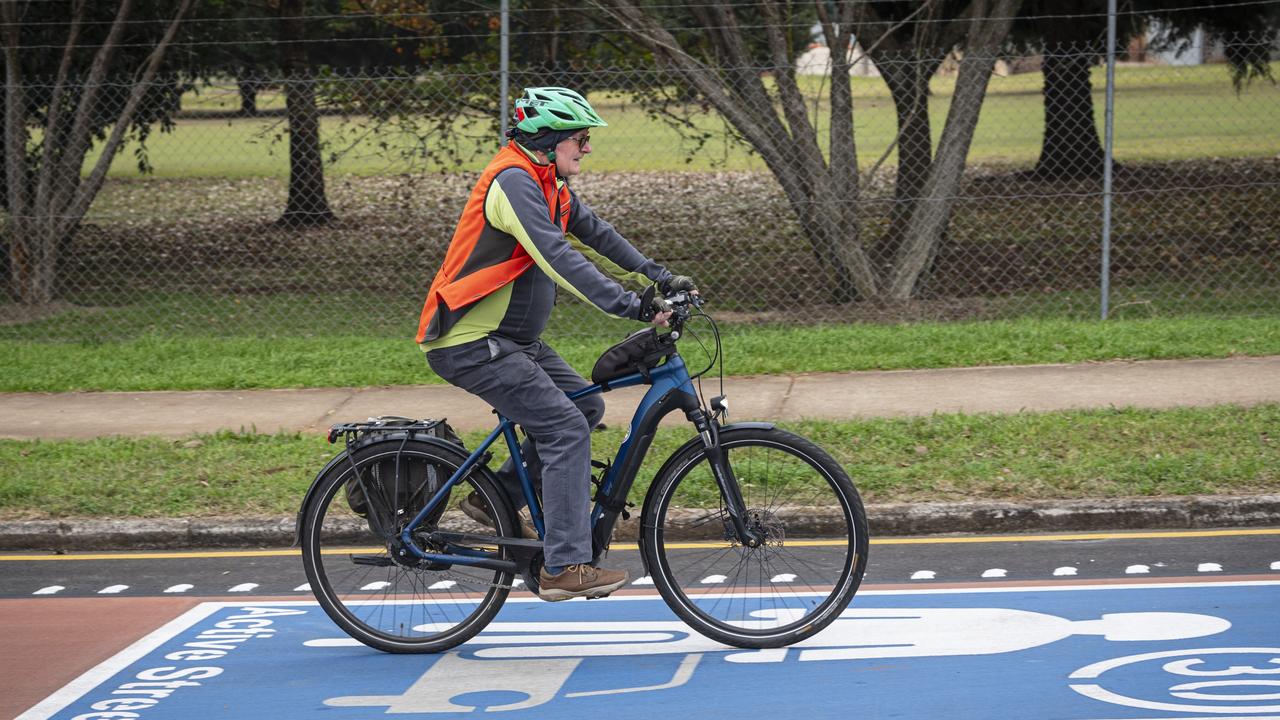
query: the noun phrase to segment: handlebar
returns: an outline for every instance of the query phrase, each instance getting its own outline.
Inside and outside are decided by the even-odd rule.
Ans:
[[[693,313],[693,308],[701,307],[705,301],[700,294],[686,291],[680,291],[664,297],[672,309],[672,315],[668,322],[673,338],[678,340],[683,332],[684,326]]]

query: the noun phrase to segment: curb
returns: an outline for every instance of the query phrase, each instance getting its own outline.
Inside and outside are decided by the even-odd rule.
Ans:
[[[1162,529],[1188,529],[1280,525],[1280,495],[1253,495],[1249,496],[1193,496],[1173,498],[1136,498],[1047,501],[881,504],[866,507],[871,537],[957,533],[998,533]],[[224,518],[0,521],[0,550],[39,550],[66,551],[164,549],[261,546],[280,547],[293,544],[294,517],[228,517]],[[637,536],[638,513],[619,525],[617,539],[630,542]],[[810,527],[825,525],[822,512],[814,514]]]

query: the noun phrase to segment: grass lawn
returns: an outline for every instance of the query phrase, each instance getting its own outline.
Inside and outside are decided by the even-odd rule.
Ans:
[[[669,130],[621,95],[592,96],[611,124],[577,189],[646,253],[703,284],[726,328],[727,372],[738,374],[1280,354],[1280,323],[1276,322],[1280,205],[1273,201],[1278,166],[1270,159],[1142,165],[1137,160],[1244,156],[1272,159],[1280,150],[1274,119],[1280,88],[1260,81],[1236,95],[1222,65],[1187,68],[1125,67],[1118,72],[1120,159],[1113,257],[1113,322],[1097,322],[1099,184],[1095,182],[1037,184],[1010,173],[1035,161],[1042,129],[1039,73],[994,79],[974,145],[970,172],[923,298],[902,318],[851,305],[826,304],[825,276],[775,181],[765,172],[705,172],[717,158],[728,168],[759,168],[759,161],[738,148],[709,149],[686,165]],[[455,173],[365,176],[388,171],[386,155],[366,139],[366,157],[339,160],[327,189],[340,221],[329,226],[295,231],[274,226],[284,201],[285,148],[272,140],[282,118],[181,120],[175,133],[153,135],[151,147],[159,179],[137,179],[127,149],[62,263],[61,303],[45,316],[20,317],[25,308],[0,304],[0,391],[126,390],[378,385],[434,382],[411,339],[422,297],[470,186]],[[582,371],[633,325],[606,321],[599,313],[568,311],[552,323],[554,344]],[[856,78],[860,158],[869,165],[893,137],[893,112],[883,81]],[[859,199],[860,241],[870,246],[888,226],[884,182]],[[953,79],[934,79],[934,131],[940,133]],[[205,108],[227,99],[204,95]]]
[[[727,325],[723,332],[727,374],[739,375],[1022,364],[1280,354],[1280,322],[1266,317],[1182,317],[1107,321],[1026,318],[986,322],[813,325]],[[196,324],[191,333],[149,334],[126,340],[95,343],[33,342],[23,339],[0,339],[0,391],[171,390],[401,385],[440,382],[427,367],[408,330],[401,339],[332,333],[313,336],[206,336]],[[582,374],[587,374],[598,355],[635,325],[620,321],[598,329],[547,338]],[[705,355],[692,339],[682,342],[682,351],[692,366],[701,368]],[[576,329],[572,321],[563,321],[561,329]]]
[[[1280,481],[1280,405],[1265,405],[1247,409],[1228,407],[1158,411],[1118,410],[1009,415],[942,415],[913,419],[794,423],[785,426],[825,446],[846,468],[868,503],[989,499],[1007,500],[1273,492]],[[0,518],[140,517],[235,515],[292,516],[313,476],[337,450],[318,436],[225,433],[180,439],[102,439],[91,441],[0,441]],[[631,499],[638,501],[663,459],[691,436],[687,429],[662,429],[639,476]],[[621,427],[594,435],[595,457],[604,457],[623,439]],[[471,446],[483,436],[472,432],[465,438]]]
[[[1215,157],[1274,157],[1280,148],[1274,121],[1280,101],[1280,87],[1257,81],[1237,95],[1223,65],[1189,67],[1118,67],[1115,130],[1117,157],[1122,161],[1161,161]],[[690,120],[697,130],[717,134],[698,152],[690,157],[691,146],[663,122],[651,117],[627,95],[600,93],[590,99],[611,125],[596,132],[596,149],[589,162],[592,171],[637,171],[731,169],[763,169],[761,160],[741,146],[723,141],[720,117],[712,112],[694,114]],[[173,133],[155,133],[147,143],[157,177],[208,177],[287,176],[288,167],[284,117],[221,119],[197,118],[179,120]],[[340,156],[331,165],[333,173],[366,175],[405,171],[411,167],[471,171],[483,167],[495,143],[487,120],[477,119],[458,123],[460,163],[425,165],[404,160],[422,138],[389,130],[369,135],[359,119],[351,122],[332,116],[321,119],[327,157]],[[1030,164],[1038,154],[1043,133],[1042,77],[1038,72],[992,79],[970,154],[970,163]],[[869,168],[891,143],[896,133],[895,113],[884,82],[877,78],[854,78],[855,122],[861,165]],[[954,87],[954,77],[935,77],[930,107],[935,138],[941,134]],[[206,109],[229,101],[227,88],[212,88],[183,101],[188,108]],[[123,147],[112,165],[113,177],[138,176],[132,147]],[[1092,77],[1099,128],[1103,118],[1104,69],[1095,67]],[[808,93],[817,100],[820,78],[801,78]],[[261,95],[263,108],[279,106],[275,92]],[[825,144],[827,121],[820,102],[819,134]]]

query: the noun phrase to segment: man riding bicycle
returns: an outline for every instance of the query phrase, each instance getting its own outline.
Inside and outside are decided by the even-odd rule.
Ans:
[[[671,315],[661,294],[695,288],[691,278],[675,275],[641,253],[575,195],[565,181],[580,173],[580,160],[591,151],[589,129],[608,125],[581,95],[564,87],[528,88],[515,103],[515,125],[506,132],[511,141],[494,156],[470,194],[441,267],[430,286],[416,335],[431,368],[448,382],[482,398],[503,415],[522,426],[528,437],[522,448],[531,478],[541,480],[545,527],[543,567],[539,576],[539,596],[548,600],[605,596],[628,582],[627,572],[593,567],[588,504],[590,496],[590,431],[602,418],[605,404],[598,393],[570,401],[565,394],[590,385],[540,338],[554,305],[557,286],[613,316],[662,325]],[[525,496],[510,460],[497,473],[513,503],[522,507]],[[482,499],[474,492],[463,501],[462,510],[475,519],[493,525]],[[641,295],[627,290],[592,263],[603,259],[621,279],[637,280],[649,286]],[[526,526],[525,536],[537,536]]]

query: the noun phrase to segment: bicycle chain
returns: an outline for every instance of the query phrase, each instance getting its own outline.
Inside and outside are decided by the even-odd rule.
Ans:
[[[514,584],[508,585],[492,582],[487,582],[468,576],[459,575],[443,570],[422,570],[422,572],[429,572],[436,576],[446,580],[452,580],[459,583],[482,587],[490,588],[505,589],[509,590],[514,589]]]

